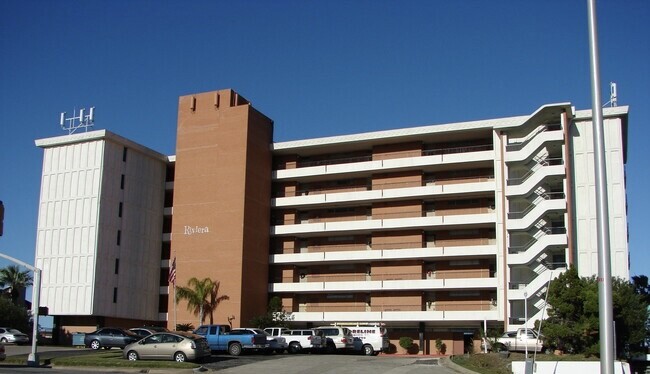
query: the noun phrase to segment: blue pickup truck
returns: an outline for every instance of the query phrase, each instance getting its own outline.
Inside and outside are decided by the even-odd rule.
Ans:
[[[205,336],[212,351],[227,351],[230,355],[237,356],[241,354],[243,350],[252,350],[267,351],[269,348],[269,342],[267,342],[267,335],[263,334],[254,334],[242,333],[240,329],[232,332],[229,325],[200,325],[194,332],[194,334]]]

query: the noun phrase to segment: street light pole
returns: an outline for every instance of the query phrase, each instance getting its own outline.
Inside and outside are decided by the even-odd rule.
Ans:
[[[39,362],[37,350],[38,332],[38,323],[40,299],[41,275],[41,269],[35,267],[22,261],[7,255],[0,253],[0,257],[4,258],[18,264],[26,267],[34,272],[34,282],[32,286],[32,313],[33,319],[32,342],[32,352],[28,355],[27,364],[29,366],[39,366],[40,362]]]
[[[613,374],[615,357],[613,347],[615,343],[612,322],[614,321],[613,310],[609,227],[608,210],[608,197],[606,179],[606,169],[603,120],[601,104],[600,87],[599,55],[598,48],[596,7],[595,0],[588,0],[589,41],[590,53],[591,81],[592,107],[592,120],[594,135],[594,156],[597,223],[598,265],[599,315],[600,349],[600,373],[605,374]]]

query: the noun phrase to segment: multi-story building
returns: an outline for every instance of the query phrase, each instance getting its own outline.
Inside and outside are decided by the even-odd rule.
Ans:
[[[411,335],[429,353],[436,338],[445,340],[449,353],[461,353],[477,341],[484,326],[512,329],[542,318],[547,284],[569,266],[576,266],[582,276],[597,274],[596,220],[591,111],[575,111],[569,103],[543,105],[532,115],[273,143],[273,121],[254,109],[247,100],[229,89],[180,97],[176,154],[166,157],[104,130],[36,141],[45,150],[36,258],[43,271],[43,301],[64,331],[73,331],[105,324],[167,323],[199,323],[183,301],[176,305],[166,276],[172,259],[176,262],[176,284],[185,285],[190,278],[219,280],[219,295],[228,295],[213,314],[215,321],[242,326],[265,311],[269,296],[279,296],[295,326],[314,326],[338,322],[379,322],[388,325],[392,340]],[[628,279],[628,262],[625,181],[627,107],[604,108],[612,268],[612,275]]]

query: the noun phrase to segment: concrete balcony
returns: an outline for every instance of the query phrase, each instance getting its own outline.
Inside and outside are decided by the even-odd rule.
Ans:
[[[548,234],[542,236],[526,249],[520,252],[508,255],[507,260],[508,265],[525,265],[530,263],[539,257],[549,246],[564,247],[567,245],[567,236],[564,234]]]
[[[510,213],[508,214],[509,218],[506,226],[508,230],[526,230],[539,221],[539,218],[550,212],[557,211],[566,211],[566,201],[563,197],[562,199],[544,200],[525,213],[523,217],[515,219],[509,219],[514,214]]]
[[[563,142],[563,132],[559,129],[555,131],[544,131],[537,134],[532,138],[521,148],[515,151],[507,151],[505,155],[505,162],[520,162],[528,159],[547,142]]]
[[[486,150],[462,153],[441,154],[416,157],[409,157],[385,160],[355,162],[303,167],[289,169],[275,170],[272,174],[273,181],[308,179],[309,177],[320,176],[344,176],[348,174],[363,175],[369,175],[380,172],[392,172],[416,169],[420,169],[424,167],[459,164],[494,160],[494,150]]]
[[[414,259],[427,259],[454,258],[468,256],[483,256],[496,255],[497,251],[496,245],[480,245],[474,246],[435,247],[429,248],[392,249],[378,250],[345,251],[327,252],[300,253],[282,254],[273,254],[269,256],[269,264],[309,264],[347,262],[353,261],[358,262],[369,261],[388,261]]]
[[[549,282],[557,278],[558,276],[566,271],[566,267],[560,268],[554,270],[548,269],[527,283],[521,283],[515,284],[511,283],[510,287],[518,287],[516,288],[512,288],[508,290],[508,300],[524,300],[527,293],[529,299],[534,297],[538,291],[549,284]]]
[[[269,292],[311,293],[318,292],[358,292],[373,291],[438,290],[481,289],[495,289],[497,286],[497,278],[458,278],[456,279],[411,279],[389,280],[351,281],[329,282],[304,282],[282,283],[273,283],[269,284]]]
[[[486,310],[484,311],[394,311],[372,312],[295,312],[291,313],[291,320],[295,322],[312,322],[316,323],[320,322],[324,323],[358,321],[389,322],[411,322],[415,321],[426,322],[459,321],[474,321],[497,320],[501,317],[497,310]]]
[[[539,185],[545,178],[553,176],[565,176],[565,165],[550,165],[548,166],[543,166],[538,169],[529,177],[520,183],[514,184],[515,180],[511,179],[508,181],[508,185],[506,189],[506,196],[522,196],[527,194]]]
[[[396,218],[388,219],[376,219],[349,221],[327,222],[283,225],[271,226],[271,236],[295,235],[304,234],[329,234],[359,233],[370,232],[385,229],[398,229],[421,228],[446,227],[452,228],[473,225],[487,225],[496,222],[496,213],[484,213],[482,214],[456,215],[421,217]]]
[[[465,183],[399,188],[377,190],[342,192],[333,192],[320,194],[316,193],[314,194],[285,197],[276,198],[272,199],[272,207],[280,208],[293,207],[315,207],[324,205],[337,203],[358,202],[369,203],[373,202],[406,199],[414,199],[435,196],[447,196],[462,195],[467,193],[486,192],[493,192],[496,188],[494,181],[484,181],[486,182]]]

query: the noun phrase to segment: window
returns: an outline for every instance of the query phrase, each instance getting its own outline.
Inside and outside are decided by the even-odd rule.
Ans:
[[[161,335],[151,335],[145,339],[144,344],[155,344],[160,343],[161,339]]]
[[[119,203],[118,212],[118,217],[120,217],[121,219],[123,212],[123,203],[121,202]]]
[[[121,176],[120,189],[124,190],[125,180],[125,176],[123,173]]]
[[[119,272],[119,260],[117,257],[115,260],[115,265],[114,274],[118,274]]]
[[[122,158],[123,162],[126,162],[127,156],[127,149],[125,146],[123,149],[123,155],[122,155],[123,157]]]
[[[113,292],[113,303],[117,303],[117,287],[114,287]]]
[[[117,233],[117,245],[119,246],[121,243],[121,230],[118,230]]]

